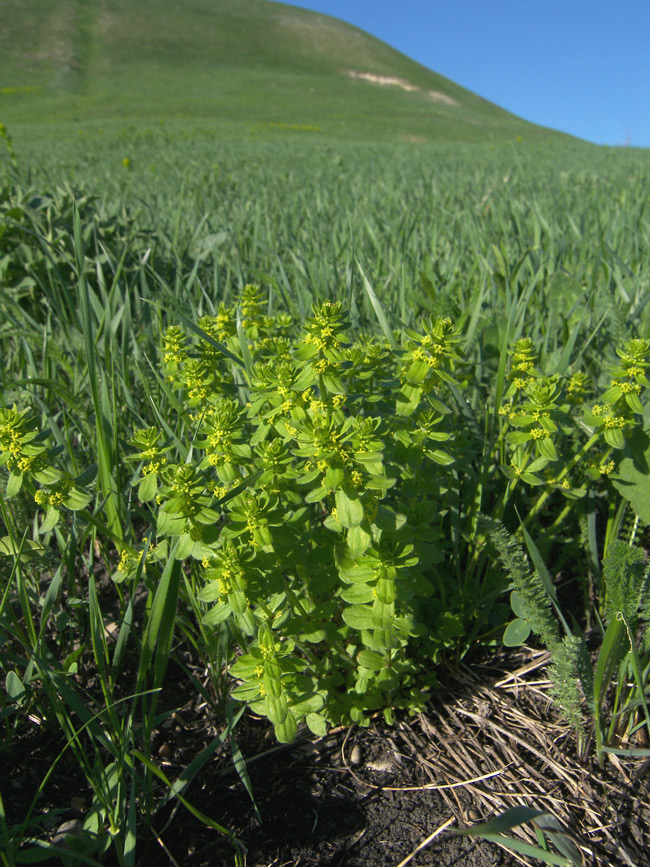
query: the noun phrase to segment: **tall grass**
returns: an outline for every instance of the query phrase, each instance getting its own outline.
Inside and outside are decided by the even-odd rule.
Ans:
[[[236,717],[228,716],[226,668],[231,655],[227,635],[204,629],[195,573],[184,573],[174,559],[151,567],[146,544],[133,579],[113,584],[120,555],[139,553],[144,516],[133,492],[137,470],[125,461],[129,436],[136,427],[155,425],[187,455],[193,437],[159,362],[161,330],[168,324],[195,323],[252,281],[270,289],[270,310],[286,309],[302,317],[316,298],[342,299],[357,330],[416,326],[424,314],[450,315],[465,336],[465,352],[477,376],[456,396],[465,425],[486,435],[483,459],[476,476],[458,481],[464,498],[449,524],[459,551],[468,532],[475,533],[495,454],[504,448],[497,424],[509,349],[517,338],[531,337],[548,372],[585,369],[594,389],[607,387],[607,366],[624,337],[648,333],[650,296],[648,182],[650,159],[646,154],[554,145],[551,153],[509,145],[489,147],[360,146],[317,140],[309,145],[288,140],[218,141],[199,125],[186,129],[81,130],[87,138],[50,147],[16,136],[17,166],[8,165],[0,189],[0,325],[2,405],[31,404],[71,476],[97,473],[96,500],[43,533],[26,496],[2,500],[0,623],[4,638],[0,656],[6,687],[0,711],[6,745],[35,724],[57,733],[60,755],[72,751],[91,792],[92,806],[84,822],[81,856],[100,860],[111,846],[119,864],[136,864],[141,840],[159,812],[176,796],[205,824],[230,838],[236,858],[241,848],[229,830],[195,809],[182,792],[218,746],[233,735]],[[224,730],[175,781],[161,775],[151,755],[151,731],[177,708],[164,703],[160,692],[170,665],[178,671],[185,650],[209,673],[208,687],[192,676],[190,686],[210,702]],[[31,809],[19,819],[0,809],[3,863],[11,864],[26,847],[55,853],[38,826],[37,791]],[[589,545],[596,546],[595,508],[584,516]],[[505,495],[494,516],[503,518],[508,506]],[[457,559],[455,570],[479,567]],[[91,142],[94,155],[79,163]]]

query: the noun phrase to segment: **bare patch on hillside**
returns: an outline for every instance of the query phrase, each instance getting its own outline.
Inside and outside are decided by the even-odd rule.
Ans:
[[[422,92],[422,88],[402,78],[391,76],[387,76],[353,70],[344,70],[343,74],[353,78],[369,82],[381,86],[386,86],[397,87],[408,92]],[[434,90],[424,91],[429,99],[434,102],[451,106],[459,106],[459,103],[451,97],[439,91]]]
[[[459,106],[460,104],[458,101],[444,93],[435,90],[431,90],[427,92],[427,96],[434,102],[450,106]]]
[[[404,79],[396,77],[379,75],[351,70],[347,70],[346,74],[353,78],[364,80],[382,86],[393,86],[398,87],[408,92],[421,90],[420,88]]]

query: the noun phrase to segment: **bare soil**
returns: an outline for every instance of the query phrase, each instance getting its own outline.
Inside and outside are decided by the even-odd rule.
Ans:
[[[387,726],[379,717],[367,728],[334,729],[326,738],[300,737],[291,745],[277,745],[266,722],[245,715],[235,732],[247,768],[255,806],[235,768],[230,747],[224,744],[191,784],[185,795],[194,806],[232,830],[245,848],[246,867],[425,867],[491,867],[542,862],[516,856],[495,844],[454,834],[455,829],[494,817],[507,808],[521,803],[554,813],[567,837],[578,846],[584,864],[647,867],[650,863],[650,763],[641,759],[610,759],[602,770],[594,763],[589,743],[583,756],[578,755],[574,736],[548,701],[544,653],[524,651],[515,667],[509,654],[473,668],[464,667],[448,673],[448,686],[437,694],[428,713]],[[138,841],[137,865],[200,867],[234,864],[231,846],[175,802]],[[157,731],[153,748],[160,766],[173,781],[218,733],[213,716],[203,701],[183,698],[183,683],[170,684],[164,703],[179,712]],[[0,751],[0,784],[10,824],[21,819],[62,744],[41,727],[35,727]],[[42,830],[53,838],[65,823],[82,819],[92,797],[74,761],[64,758],[37,801]],[[520,839],[536,842],[531,829],[522,826]]]

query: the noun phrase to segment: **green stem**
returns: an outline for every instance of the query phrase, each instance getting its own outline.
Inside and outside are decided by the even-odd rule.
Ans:
[[[556,484],[564,480],[574,467],[581,461],[600,438],[600,432],[592,435],[584,445],[573,457],[560,472],[556,479]],[[542,493],[524,521],[524,527],[528,526],[532,520],[540,511],[553,492],[552,490],[547,490]]]

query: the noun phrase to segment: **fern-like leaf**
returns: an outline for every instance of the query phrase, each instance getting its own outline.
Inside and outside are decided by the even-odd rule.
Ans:
[[[552,653],[560,641],[558,623],[553,613],[551,600],[537,572],[532,570],[523,548],[499,520],[481,516],[481,524],[489,533],[490,542],[494,545],[502,565],[512,581],[512,588],[518,592],[522,600],[527,620],[533,632],[538,635]]]

